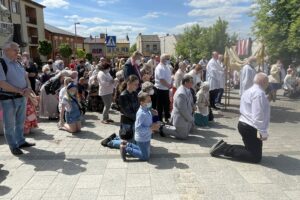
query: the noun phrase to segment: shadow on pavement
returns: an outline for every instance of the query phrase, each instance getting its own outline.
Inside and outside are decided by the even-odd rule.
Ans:
[[[261,164],[262,166],[270,168],[275,169],[285,174],[296,176],[299,176],[300,174],[300,160],[297,159],[292,157],[281,154],[276,157],[272,156],[263,156],[263,158]]]
[[[0,166],[0,184],[4,181],[9,173],[9,171],[5,170],[1,170],[1,169],[3,166],[1,163]],[[10,189],[9,187],[0,185],[0,196],[4,196],[4,195],[9,193],[11,191],[11,187]]]
[[[87,139],[92,140],[100,140],[104,139],[102,137],[98,135],[93,132],[85,130],[82,130],[81,132],[70,135],[69,135],[66,137],[73,138]]]
[[[54,135],[50,134],[46,134],[43,129],[37,128],[38,129],[34,129],[30,134],[24,136],[27,138],[31,138],[35,140],[54,140]]]
[[[180,157],[180,155],[175,153],[169,152],[169,150],[163,147],[153,147],[152,145],[151,150],[151,156],[149,162],[149,164],[155,165],[155,168],[158,169],[171,169],[175,168],[180,169],[188,169],[189,167],[187,164],[179,162],[175,159]]]
[[[198,144],[203,147],[210,147],[218,141],[217,137],[218,138],[222,138],[227,137],[226,135],[218,133],[218,132],[207,130],[194,130],[188,137],[186,140],[182,140],[171,137],[162,137],[158,135],[160,134],[155,134],[153,138],[159,141],[169,143],[179,143],[194,144]]]
[[[276,106],[272,106],[271,109],[271,117],[270,121],[274,123],[283,123],[287,122],[292,123],[299,123],[300,121],[300,115],[298,111],[294,111],[293,109],[280,107]]]
[[[82,166],[87,164],[88,163],[80,159],[70,159],[66,158],[66,156],[64,152],[57,153],[40,149],[34,148],[27,148],[29,149],[25,149],[30,153],[19,156],[19,159],[23,161],[25,163],[23,164],[31,165],[35,167],[34,170],[37,171],[50,171],[59,172],[68,175],[75,175],[80,173],[86,171],[86,168]]]

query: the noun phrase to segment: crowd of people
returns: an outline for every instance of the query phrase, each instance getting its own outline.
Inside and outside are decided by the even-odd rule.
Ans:
[[[42,73],[38,72],[37,66],[32,62],[28,53],[19,54],[19,45],[13,42],[4,45],[4,55],[1,60],[0,75],[1,101],[3,112],[4,131],[5,137],[11,151],[15,156],[23,153],[21,149],[35,145],[25,141],[24,134],[29,134],[31,129],[38,126],[37,117],[58,121],[57,126],[59,130],[64,130],[71,133],[81,132],[81,123],[86,112],[98,112],[101,122],[107,125],[115,123],[110,117],[109,112],[111,108],[120,112],[120,128],[118,134],[113,134],[101,141],[102,146],[119,149],[123,160],[127,160],[127,154],[144,161],[150,159],[150,143],[153,133],[157,133],[162,137],[171,137],[175,139],[186,140],[196,125],[205,128],[209,128],[210,122],[214,119],[213,110],[219,110],[224,106],[222,102],[227,73],[231,73],[223,63],[223,56],[217,52],[213,52],[210,60],[203,59],[194,64],[180,57],[175,61],[171,62],[171,56],[166,54],[158,55],[152,55],[148,60],[138,51],[134,52],[129,59],[122,58],[109,60],[103,57],[97,62],[90,63],[83,59],[72,58],[68,66],[58,54],[54,60],[50,59],[42,68]],[[224,155],[252,162],[259,162],[262,154],[262,140],[266,140],[269,120],[269,105],[264,94],[265,89],[271,98],[276,98],[276,91],[282,86],[280,81],[284,80],[283,87],[287,95],[293,95],[299,92],[299,81],[296,77],[296,70],[291,66],[287,71],[287,76],[283,79],[277,77],[283,77],[280,62],[273,66],[268,77],[262,73],[258,73],[255,69],[256,58],[250,57],[247,64],[242,68],[240,73],[233,72],[231,76],[233,85],[239,85],[241,98],[241,116],[238,126],[245,145],[242,149],[221,140],[213,146],[210,152],[212,156]],[[254,135],[257,131],[259,131],[260,136]],[[255,110],[255,115],[251,113]]]

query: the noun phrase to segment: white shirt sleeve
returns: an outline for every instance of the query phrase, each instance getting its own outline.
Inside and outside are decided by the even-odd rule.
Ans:
[[[268,113],[266,113],[264,107],[268,105],[267,98],[260,95],[256,95],[252,100],[252,113],[251,111],[253,123],[255,127],[258,131],[264,138],[268,137],[268,118]]]

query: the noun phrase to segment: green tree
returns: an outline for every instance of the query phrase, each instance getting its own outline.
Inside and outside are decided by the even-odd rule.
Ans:
[[[197,24],[190,27],[186,27],[177,44],[176,45],[176,54],[181,55],[186,58],[188,58],[193,62],[197,62],[201,59],[210,57],[212,51],[217,51],[223,54],[226,46],[230,46],[235,43],[237,39],[236,33],[231,36],[227,33],[228,23],[220,18],[219,18],[213,26],[209,27],[201,27]]]
[[[60,55],[64,58],[69,58],[72,54],[72,50],[70,46],[68,45],[70,44],[62,43],[59,47],[59,51]]]
[[[137,44],[136,43],[134,44],[130,47],[129,51],[131,54],[135,51],[137,50]]]
[[[300,5],[299,0],[256,0],[257,7],[252,14],[255,18],[253,29],[254,34],[263,42],[266,47],[266,51],[273,63],[277,59],[281,59],[285,64],[289,64],[293,60],[300,57]]]
[[[76,48],[76,54],[78,58],[82,58],[81,59],[86,57],[86,52],[82,49],[78,48],[77,50]]]
[[[91,63],[93,59],[93,57],[91,53],[87,53],[86,55],[86,59],[90,61]]]
[[[51,54],[52,50],[52,44],[49,42],[45,40],[43,41],[39,41],[38,51],[41,55],[45,56],[49,56],[47,55]]]

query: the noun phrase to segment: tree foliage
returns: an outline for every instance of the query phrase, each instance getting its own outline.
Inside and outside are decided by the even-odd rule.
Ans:
[[[134,44],[130,47],[129,51],[131,54],[135,51],[137,50],[137,44],[136,43]]]
[[[86,52],[82,49],[78,48],[77,50],[76,48],[76,54],[77,58],[81,58],[81,59],[86,57]]]
[[[39,41],[38,51],[41,55],[45,56],[49,56],[47,55],[51,54],[52,50],[52,44],[49,42],[45,40],[43,41]]]
[[[90,61],[91,63],[93,59],[93,57],[91,53],[87,53],[86,55],[86,59]]]
[[[68,45],[70,44],[62,43],[59,47],[59,51],[60,55],[64,58],[69,58],[72,54],[72,50],[70,46]]]
[[[186,27],[184,31],[176,45],[176,53],[178,56],[181,55],[185,58],[189,58],[193,62],[197,62],[203,58],[209,58],[212,52],[213,51],[217,51],[222,54],[224,53],[225,47],[236,43],[237,39],[237,35],[235,34],[231,36],[227,33],[228,23],[229,22],[222,20],[220,17],[213,26],[209,27],[201,27],[197,24],[190,27]]]
[[[299,0],[256,0],[257,7],[252,13],[255,18],[255,21],[253,29],[255,35],[265,44],[267,53],[273,62],[276,59],[280,59],[289,64],[291,61],[300,56],[300,4]]]

